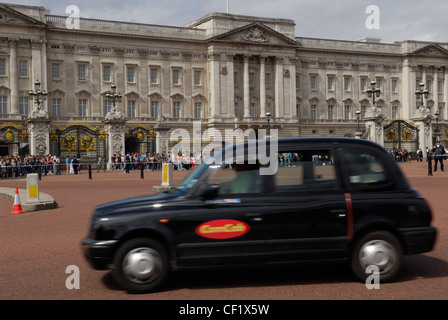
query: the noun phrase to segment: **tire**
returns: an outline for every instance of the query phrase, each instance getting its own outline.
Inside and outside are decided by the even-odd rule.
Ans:
[[[150,239],[142,238],[136,238],[128,241],[121,245],[114,256],[112,274],[115,281],[119,286],[130,293],[147,293],[159,290],[167,278],[170,271],[168,256],[164,247],[158,242]]]
[[[361,281],[365,282],[370,275],[368,268],[370,266],[375,266],[379,272],[379,282],[391,282],[398,274],[400,272],[403,261],[403,251],[399,240],[391,233],[384,231],[376,231],[365,235],[357,242],[352,253],[351,266],[353,272]]]

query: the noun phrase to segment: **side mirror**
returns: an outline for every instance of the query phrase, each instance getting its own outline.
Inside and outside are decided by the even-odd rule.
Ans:
[[[218,195],[219,191],[219,185],[215,184],[205,184],[201,189],[200,187],[199,196],[199,197],[205,200],[206,199],[211,199]]]

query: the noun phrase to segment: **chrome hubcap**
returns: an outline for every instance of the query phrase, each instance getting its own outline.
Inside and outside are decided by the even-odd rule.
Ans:
[[[123,261],[123,271],[127,278],[136,283],[145,283],[150,282],[156,279],[160,273],[162,269],[162,260],[159,254],[154,250],[150,248],[137,248],[130,251],[125,257]]]
[[[371,240],[363,245],[360,251],[359,258],[361,267],[364,269],[372,265],[378,267],[380,273],[385,273],[392,269],[396,262],[396,253],[392,245],[385,241],[381,240]]]

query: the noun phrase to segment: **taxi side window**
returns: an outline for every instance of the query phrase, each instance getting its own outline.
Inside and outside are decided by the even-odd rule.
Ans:
[[[349,151],[344,151],[343,155],[344,159],[344,164],[348,173],[349,183],[351,187],[359,187],[381,185],[388,183],[388,179],[384,168],[380,161],[373,155],[368,153],[363,152]]]
[[[219,186],[219,194],[235,194],[258,193],[262,191],[262,177],[260,174],[259,165],[255,164],[233,164],[231,165],[223,165],[211,175],[208,182]]]
[[[277,192],[283,192],[300,191],[324,189],[332,189],[336,188],[336,174],[333,156],[329,150],[300,150],[298,151],[284,152],[278,154],[278,169],[275,175],[275,184]]]

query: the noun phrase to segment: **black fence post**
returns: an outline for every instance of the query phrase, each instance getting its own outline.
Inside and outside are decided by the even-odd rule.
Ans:
[[[428,160],[427,158],[428,164],[428,176],[432,176],[433,175],[432,172],[432,156],[429,152],[427,155]]]
[[[141,173],[140,178],[143,179],[144,179],[144,163],[140,163],[140,167],[141,171],[140,169]]]
[[[92,180],[92,172],[91,163],[88,164],[89,179]]]

